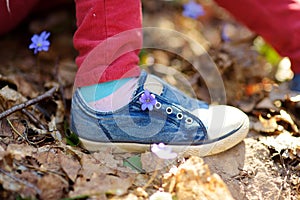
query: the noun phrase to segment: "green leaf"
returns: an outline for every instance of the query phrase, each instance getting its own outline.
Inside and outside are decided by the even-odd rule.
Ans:
[[[68,128],[68,130],[67,128],[65,132],[66,138],[66,144],[72,146],[78,146],[80,144],[80,140],[76,134],[74,133]]]
[[[137,155],[133,156],[129,158],[124,159],[123,162],[123,166],[129,167],[130,168],[139,172],[144,173],[144,170],[142,168],[142,164],[140,155]]]
[[[265,57],[266,60],[270,63],[275,66],[279,64],[280,60],[282,59],[281,57],[273,47],[264,41],[261,37],[257,37],[254,41],[254,45],[256,49],[261,55]]]
[[[69,198],[64,198],[60,200],[80,200],[87,199],[90,197],[87,195],[82,195],[78,196]]]

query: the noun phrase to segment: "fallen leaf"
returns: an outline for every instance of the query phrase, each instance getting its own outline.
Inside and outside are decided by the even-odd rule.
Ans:
[[[82,167],[79,173],[80,174],[85,178],[88,179],[92,177],[94,173],[99,175],[102,174],[107,174],[112,173],[110,174],[115,174],[115,169],[113,169],[107,166],[102,164],[99,160],[95,159],[92,155],[84,154],[83,154],[80,161]]]
[[[18,91],[19,92],[23,95],[27,97],[33,98],[37,97],[39,93],[38,92],[33,86],[33,84],[28,82],[24,77],[24,76],[14,74],[8,77],[8,78],[14,82],[14,84],[16,84]]]
[[[59,155],[62,154],[56,149],[50,149],[47,151],[39,152],[34,155],[34,156],[40,164],[40,168],[44,171],[50,170],[51,171],[60,172],[61,170]]]
[[[72,197],[82,195],[87,195],[91,197],[94,196],[100,196],[100,197],[107,194],[119,196],[126,194],[128,189],[132,184],[135,178],[131,175],[124,176],[122,177],[110,175],[102,174],[93,174],[93,175],[90,179],[86,179],[86,177],[81,177],[77,179],[75,184],[74,185],[74,190],[69,193],[70,197]]]
[[[151,152],[141,153],[141,160],[143,168],[146,172],[152,172],[156,170],[160,170],[160,171],[164,170],[168,170],[167,168],[173,165],[174,164],[174,160],[167,160],[161,159],[157,156]]]
[[[288,156],[292,159],[294,159],[295,156],[299,158],[300,146],[300,138],[298,137],[293,136],[288,132],[286,131],[281,134],[277,136],[271,136],[261,139],[261,142],[270,148],[275,150],[275,151],[279,153],[289,151],[287,152],[291,152],[291,155],[285,154]]]
[[[52,120],[48,123],[49,131],[54,139],[57,141],[61,142],[62,141],[62,137],[59,130],[57,129],[56,125],[57,121],[56,123],[56,117],[52,116],[51,119]]]
[[[208,166],[204,163],[202,159],[198,157],[192,156],[187,161],[182,164],[175,170],[172,169],[172,173],[165,173],[163,180],[163,187],[165,191],[176,194],[177,199],[195,199],[218,200],[233,200],[233,199],[226,185],[218,174],[211,174]]]
[[[60,155],[59,153],[60,163],[60,164],[63,170],[67,175],[72,182],[75,182],[76,179],[79,171],[81,168],[80,162],[73,158],[65,154],[61,153]]]
[[[270,134],[279,134],[283,132],[284,132],[284,130],[294,133],[298,133],[299,131],[297,126],[291,117],[286,111],[281,109],[279,112],[279,114],[272,115],[270,114],[266,114],[268,115],[267,118],[264,118],[261,113],[258,116],[258,121],[253,124],[252,127],[255,131],[262,132]]]
[[[18,104],[25,102],[27,100],[23,95],[16,91],[12,89],[7,86],[4,86],[0,91],[0,104],[3,109],[6,110],[15,105]]]
[[[97,152],[96,152],[91,155],[102,164],[106,166],[111,168],[116,169],[119,167],[117,166],[122,166],[122,162],[120,160],[116,160],[110,150],[105,151]]]
[[[255,131],[267,133],[276,133],[274,132],[278,129],[278,125],[275,117],[271,117],[270,119],[266,119],[260,115],[259,115],[258,119],[260,120],[258,121],[253,124],[253,128]]]
[[[57,176],[59,175],[50,174],[46,174],[48,175],[44,175],[40,180],[39,178],[37,185],[40,190],[41,190],[40,199],[45,200],[55,200],[60,199],[65,196],[65,191],[67,190],[68,186],[68,182],[62,179],[62,177]]]
[[[9,144],[7,147],[6,152],[12,154],[15,159],[20,160],[23,158],[25,158],[27,156],[32,156],[33,154],[33,153],[37,152],[37,149],[27,144]]]

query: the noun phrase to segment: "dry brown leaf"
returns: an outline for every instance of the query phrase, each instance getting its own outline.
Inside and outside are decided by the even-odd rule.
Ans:
[[[185,162],[178,167],[177,170],[172,169],[172,172],[164,175],[163,184],[165,191],[175,194],[178,199],[195,199],[218,200],[233,200],[233,199],[227,187],[221,178],[216,174],[211,174],[208,167],[201,158],[192,156]]]
[[[29,197],[33,197],[38,194],[40,193],[40,191],[36,186],[36,185],[38,181],[39,177],[36,172],[32,171],[22,171],[22,173],[16,173],[16,177],[21,180],[23,181],[23,185],[21,182],[18,183],[22,185],[22,186],[18,192],[19,193],[23,196],[28,198]],[[27,182],[24,182],[25,181]]]
[[[65,192],[68,187],[68,182],[64,180],[60,177],[58,175],[52,174],[46,174],[48,175],[44,175],[40,180],[39,178],[37,185],[38,187],[41,191],[40,199],[45,200],[55,200],[60,199],[63,197],[64,197]]]
[[[32,156],[33,154],[33,153],[37,152],[37,149],[32,146],[31,146],[27,144],[9,144],[7,147],[6,152],[12,154],[15,159],[20,160],[23,158],[25,158],[27,156]]]
[[[143,169],[147,172],[152,172],[156,170],[160,170],[160,171],[164,169],[167,170],[167,167],[171,166],[173,162],[173,160],[167,160],[161,159],[157,156],[151,152],[141,153],[141,160]]]
[[[79,171],[81,168],[80,162],[73,158],[65,154],[61,153],[62,154],[59,154],[60,161],[60,165],[71,181],[75,182],[76,179]]]
[[[110,168],[117,169],[118,167],[118,166],[122,165],[122,164],[120,160],[116,160],[110,150],[105,151],[97,152],[96,152],[91,155],[102,164]]]
[[[289,131],[293,133],[298,133],[299,131],[297,126],[294,122],[290,115],[284,110],[280,110],[279,112],[280,113],[273,116],[269,116],[269,118],[267,119],[263,117],[262,117],[261,113],[258,117],[259,121],[258,121],[254,123],[252,128],[257,131],[271,134],[279,134],[283,132],[285,131],[283,130]]]
[[[274,133],[278,128],[278,126],[277,121],[275,117],[270,117],[272,118],[268,119],[263,118],[260,114],[258,118],[260,120],[256,122],[253,125],[253,129],[259,132],[272,133]]]
[[[27,97],[34,98],[39,94],[37,90],[33,87],[33,84],[28,82],[24,77],[24,76],[14,74],[8,77],[17,87],[18,91],[19,92],[23,95]]]
[[[294,159],[296,157],[300,158],[299,154],[300,150],[300,138],[292,136],[291,134],[285,131],[281,134],[277,136],[271,136],[261,139],[261,142],[266,145],[270,148],[274,149],[275,151],[279,153],[284,152],[284,157],[289,157],[292,159]]]
[[[6,175],[2,173],[0,173],[0,182],[3,188],[9,191],[13,191],[16,192],[21,190],[23,186],[24,185],[20,183],[15,181],[9,176]]]
[[[99,160],[95,159],[92,155],[84,154],[83,154],[80,162],[82,167],[79,173],[79,174],[83,175],[84,178],[91,178],[93,174],[99,174],[97,175],[104,174],[108,174],[110,173],[115,174],[115,169],[110,168],[106,165],[103,165]]]
[[[56,125],[57,121],[56,123],[56,117],[52,116],[51,119],[51,120],[48,124],[49,131],[54,139],[57,141],[61,142],[62,141],[62,137],[59,130],[57,129]]]
[[[47,151],[39,152],[36,154],[34,156],[40,164],[41,171],[42,170],[48,171],[47,170],[59,172],[61,168],[60,164],[60,160],[59,156],[61,153],[59,150],[55,149],[50,149]]]
[[[106,194],[108,194],[120,196],[126,194],[128,189],[132,184],[135,178],[131,175],[123,175],[122,177],[110,175],[102,174],[96,174],[94,173],[92,177],[89,180],[85,177],[81,177],[77,179],[75,184],[74,187],[74,191],[73,191],[69,193],[70,197],[73,197],[81,195],[98,196],[102,196]]]
[[[0,91],[0,104],[2,108],[2,109],[6,110],[15,105],[18,104],[25,102],[27,99],[22,95],[18,92],[12,89],[7,86],[4,86]]]
[[[55,121],[56,123],[60,123],[64,122],[65,112],[65,108],[63,103],[64,102],[60,100],[56,100],[55,102],[57,106],[56,112],[55,115]]]
[[[12,131],[10,126],[7,120],[3,119],[1,120],[0,121],[0,133],[1,137],[12,137]]]

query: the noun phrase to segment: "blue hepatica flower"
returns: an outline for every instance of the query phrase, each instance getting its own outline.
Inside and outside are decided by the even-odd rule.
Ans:
[[[195,3],[194,1],[190,1],[189,3],[183,5],[184,8],[183,13],[184,16],[189,17],[195,19],[196,19],[200,16],[203,16],[205,13],[203,7],[199,4]]]
[[[151,110],[149,111],[153,110],[153,107],[156,103],[155,95],[153,94],[149,94],[151,93],[147,90],[144,91],[144,92],[139,99],[139,100],[142,104],[141,108],[143,109],[141,110],[146,110],[148,107],[148,110]]]
[[[31,39],[32,43],[29,45],[29,49],[33,49],[34,50],[34,54],[36,54],[41,51],[48,51],[50,45],[50,41],[49,43],[48,39],[50,35],[50,32],[43,31],[40,35],[34,34]]]
[[[166,146],[164,143],[161,143],[157,144],[153,144],[151,150],[155,155],[162,159],[173,159],[177,157],[177,153],[174,152],[173,153],[171,148]]]
[[[230,25],[226,24],[222,26],[221,31],[221,37],[224,42],[230,42],[231,40],[231,39],[227,32],[229,32],[226,30],[230,28],[227,27]]]

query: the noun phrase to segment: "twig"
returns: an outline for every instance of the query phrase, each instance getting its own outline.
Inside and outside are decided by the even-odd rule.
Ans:
[[[15,133],[19,135],[19,137],[24,138],[22,139],[26,140],[26,136],[25,138],[20,132],[19,134],[19,131],[15,129],[15,128],[9,119],[7,119],[7,121],[10,126]]]
[[[27,142],[32,145],[36,145],[36,144],[30,141],[29,140],[27,137],[26,133],[24,137],[18,130],[17,131],[9,119],[7,119],[7,121],[14,132],[17,134],[23,139]]]
[[[47,130],[47,128],[41,123],[39,121],[35,116],[24,108],[21,110],[21,111],[39,128],[43,130]]]
[[[15,181],[27,186],[33,189],[39,194],[41,194],[41,190],[31,183],[24,180],[18,178],[12,175],[4,170],[0,168],[0,173],[2,173],[7,176],[14,180]]]
[[[48,98],[52,97],[54,92],[57,90],[57,87],[54,87],[52,88],[43,94],[33,99],[27,101],[23,103],[16,105],[5,111],[1,113],[0,114],[0,119],[1,119],[8,116],[17,111],[22,110],[22,109],[32,105],[38,103],[38,102]]]
[[[155,170],[152,175],[148,181],[142,188],[143,190],[147,190],[145,189],[150,186],[150,185],[154,180],[156,177],[158,173],[158,170],[160,166],[161,165],[163,160],[161,159],[159,159],[157,164]]]

